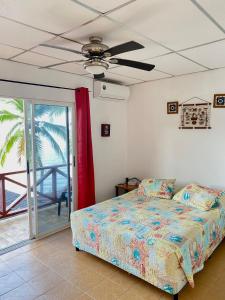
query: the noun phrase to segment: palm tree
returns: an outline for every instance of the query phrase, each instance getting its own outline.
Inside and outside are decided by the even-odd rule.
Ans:
[[[51,122],[51,118],[61,114],[66,111],[64,107],[48,105],[35,105],[35,118],[34,122],[35,142],[35,149],[37,165],[42,167],[42,162],[43,140],[47,140],[51,145],[57,156],[61,158],[63,162],[65,162],[65,158],[63,153],[55,138],[57,136],[66,141],[66,127],[61,125],[56,125]],[[12,127],[9,130],[5,138],[3,146],[0,149],[0,165],[3,167],[9,154],[14,147],[17,147],[18,162],[21,163],[22,158],[25,156],[25,148],[24,125],[24,110],[23,99],[9,99],[6,103],[14,108],[13,113],[9,110],[4,109],[0,111],[0,123],[4,123],[9,122],[13,123]],[[44,116],[48,116],[43,120]],[[48,119],[50,122],[44,120]]]

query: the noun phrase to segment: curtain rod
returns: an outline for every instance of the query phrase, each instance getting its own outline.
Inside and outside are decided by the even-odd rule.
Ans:
[[[59,89],[69,90],[73,91],[76,89],[74,88],[69,88],[60,86],[50,85],[40,84],[29,82],[20,81],[10,80],[4,79],[0,79],[0,81],[5,82],[20,84],[27,85],[32,85],[34,86],[45,87]]]

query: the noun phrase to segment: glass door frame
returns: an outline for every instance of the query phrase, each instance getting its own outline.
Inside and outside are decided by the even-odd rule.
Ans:
[[[31,162],[35,162],[35,151],[34,118],[34,106],[39,104],[57,106],[62,106],[66,108],[68,114],[68,109],[71,109],[71,130],[69,136],[69,143],[72,144],[71,151],[70,153],[73,160],[68,162],[72,165],[72,171],[70,175],[72,179],[71,190],[72,198],[72,202],[69,201],[70,211],[72,211],[75,209],[76,197],[75,180],[76,176],[76,172],[75,165],[76,167],[75,144],[75,136],[74,107],[74,102],[64,102],[41,100],[24,100],[25,124],[25,138],[26,150],[27,172],[27,200],[28,206],[29,228],[29,239],[37,238],[36,239],[40,238],[69,227],[69,219],[67,224],[61,228],[57,228],[56,230],[42,234],[38,234],[38,210],[37,206],[38,202],[37,200],[36,177],[36,167],[35,163],[32,163],[33,171],[32,169],[33,177],[33,202],[31,195],[31,177],[30,162],[28,156],[30,150],[32,153],[31,158]],[[28,124],[29,116],[31,121],[31,138],[29,135],[29,128]],[[29,149],[29,141],[31,145],[31,149]],[[29,107],[31,108],[29,112]],[[30,113],[30,116],[27,115]],[[31,139],[31,141],[28,140]]]

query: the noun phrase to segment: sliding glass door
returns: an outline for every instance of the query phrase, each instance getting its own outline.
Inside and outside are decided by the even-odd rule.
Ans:
[[[29,195],[30,219],[30,227],[35,238],[61,229],[69,225],[69,219],[72,201],[73,183],[73,165],[72,120],[72,109],[69,105],[61,104],[41,103],[31,102],[26,104],[28,114],[27,119],[27,155]]]

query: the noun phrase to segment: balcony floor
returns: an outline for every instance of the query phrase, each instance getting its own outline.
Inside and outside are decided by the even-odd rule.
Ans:
[[[29,237],[28,215],[29,214],[25,213],[18,216],[12,217],[5,219],[0,219],[0,250],[1,250],[8,247],[28,239]]]
[[[4,249],[11,246],[23,241],[29,239],[29,230],[28,213],[25,213],[18,216],[13,217],[5,219],[0,219],[0,250]],[[63,202],[61,209],[61,213],[58,217],[57,205],[55,204],[43,209],[39,210],[38,213],[39,232],[41,233],[46,232],[50,232],[63,227],[68,223],[68,209]]]

